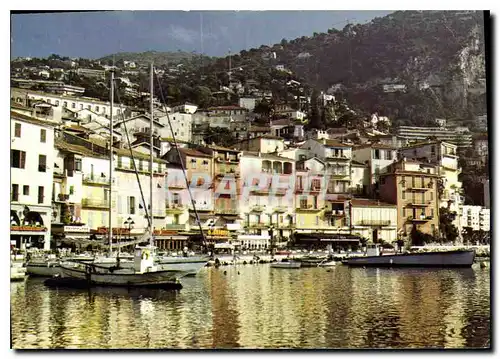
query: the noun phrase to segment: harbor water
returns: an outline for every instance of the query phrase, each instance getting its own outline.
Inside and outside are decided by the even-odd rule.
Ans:
[[[41,278],[28,278],[25,282],[11,282],[11,342],[13,348],[102,348],[182,348],[186,349],[241,348],[265,348],[269,349],[290,348],[486,348],[490,346],[490,269],[475,264],[471,269],[403,269],[351,268],[340,265],[329,268],[306,268],[295,270],[271,268],[269,264],[204,268],[196,277],[182,279],[183,287],[180,291],[99,288],[90,290],[58,289],[45,287]]]

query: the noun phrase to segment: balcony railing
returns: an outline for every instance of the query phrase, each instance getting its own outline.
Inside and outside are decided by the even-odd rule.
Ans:
[[[387,226],[391,224],[391,221],[389,220],[362,220],[358,222],[358,225],[365,226]]]
[[[325,215],[337,217],[341,217],[345,215],[345,211],[344,210],[340,210],[330,209],[326,208],[328,209],[325,209]]]
[[[222,214],[231,215],[235,215],[239,213],[239,212],[237,209],[233,208],[216,208],[215,211],[216,214]]]
[[[421,186],[423,185],[411,184],[407,186],[407,189],[411,191],[426,191],[430,189],[432,189],[432,184],[431,186],[427,185]]]
[[[165,209],[167,213],[180,213],[184,211],[185,207],[182,203],[167,203]]]
[[[111,183],[110,182],[109,178],[105,177],[97,176],[87,175],[83,177],[83,183],[86,184],[93,184],[108,185]]]
[[[432,204],[432,201],[415,201],[411,200],[407,202],[407,206],[414,207],[426,207]]]
[[[279,213],[283,213],[287,212],[288,208],[287,206],[278,206],[274,207],[274,212]]]
[[[186,184],[184,183],[169,183],[168,186],[169,189],[184,189],[186,188]]]
[[[324,208],[314,207],[315,206],[308,204],[310,205],[304,206],[305,205],[301,205],[295,209],[297,210],[295,211],[308,211],[315,212],[320,211]]]
[[[349,175],[350,174],[346,171],[333,171],[329,173],[330,176],[335,178],[340,177],[344,177]]]
[[[251,207],[251,211],[254,212],[261,212],[265,211],[266,207],[267,206],[261,205],[254,205],[252,206]]]
[[[166,224],[164,226],[166,230],[186,230],[187,226],[186,224]],[[159,230],[160,234],[158,235],[162,235],[162,231],[163,232],[163,230]],[[166,234],[167,233],[163,233],[164,234]]]
[[[426,222],[433,219],[433,217],[431,216],[416,216],[418,217],[409,216],[408,219],[408,221],[415,222]]]
[[[250,223],[249,225],[245,226],[246,228],[261,229],[265,229],[271,226],[271,224],[267,223]]]
[[[102,199],[98,198],[82,198],[82,207],[86,207],[105,208],[109,208],[110,204],[111,203],[107,200]]]

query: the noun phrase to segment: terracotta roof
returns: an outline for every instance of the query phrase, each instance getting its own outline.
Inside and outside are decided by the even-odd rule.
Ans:
[[[350,148],[353,146],[351,145],[343,144],[343,143],[333,140],[329,140],[330,139],[326,140],[315,140],[319,143],[329,147],[346,147]],[[322,142],[324,141],[324,143]]]
[[[397,207],[397,205],[395,204],[391,204],[372,199],[365,199],[357,198],[351,200],[351,205],[354,207]]]
[[[240,150],[229,148],[224,147],[215,145],[210,145],[206,147],[208,148],[219,151],[227,151],[236,152],[240,152]]]
[[[355,147],[355,149],[367,148],[378,149],[397,149],[397,147],[392,146],[379,143],[375,143],[371,144],[363,144]]]
[[[353,160],[351,160],[351,165],[363,167],[367,166],[366,165],[360,162]]]
[[[13,111],[11,111],[10,114],[11,118],[22,120],[22,121],[37,125],[54,127],[58,125],[58,124],[47,121],[42,120],[29,116]]]
[[[212,156],[201,152],[193,149],[185,148],[180,148],[177,150],[187,156],[194,157],[198,157],[211,158]]]
[[[267,153],[260,153],[260,155],[259,156],[259,152],[249,151],[242,151],[242,156],[261,157],[259,158],[267,159],[271,159],[284,161],[291,162],[295,162],[295,160],[289,158]]]
[[[57,138],[56,138],[54,142],[54,146],[59,149],[69,152],[78,154],[84,156],[98,158],[106,158],[108,157],[101,154],[96,153],[90,150],[83,146],[72,144],[69,143],[61,139]]]

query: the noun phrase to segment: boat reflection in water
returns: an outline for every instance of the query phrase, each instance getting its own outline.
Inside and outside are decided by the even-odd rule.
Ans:
[[[12,347],[20,348],[279,348],[488,348],[490,337],[490,271],[477,265],[466,269],[355,268],[341,265],[327,269],[319,267],[294,270],[278,270],[266,265],[253,266],[230,266],[216,269],[212,267],[201,271],[195,278],[182,278],[183,290],[175,291],[96,287],[86,290],[44,287],[43,280],[29,278],[24,283],[11,283],[11,314]]]

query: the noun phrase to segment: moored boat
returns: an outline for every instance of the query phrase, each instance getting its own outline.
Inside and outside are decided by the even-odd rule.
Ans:
[[[475,250],[462,250],[440,251],[416,253],[406,253],[390,255],[381,255],[377,245],[372,245],[367,248],[367,256],[347,258],[343,260],[343,263],[349,266],[366,266],[389,267],[471,267],[474,261],[475,254]]]
[[[286,262],[279,262],[271,263],[271,267],[273,268],[290,269],[299,269],[301,268],[301,264],[300,262],[292,261],[288,261]]]

